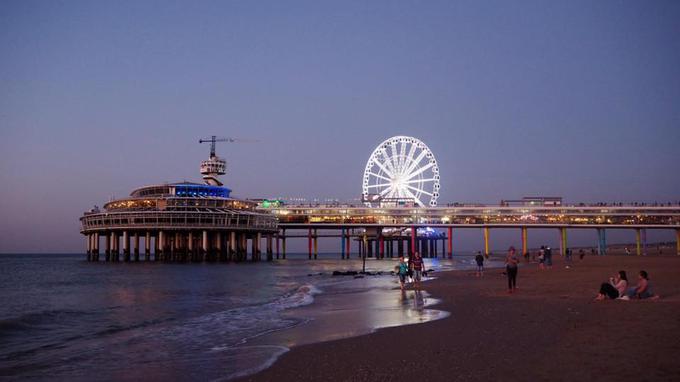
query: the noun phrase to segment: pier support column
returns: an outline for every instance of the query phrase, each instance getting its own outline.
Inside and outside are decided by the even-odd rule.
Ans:
[[[676,229],[676,252],[680,257],[680,229]]]
[[[560,230],[560,254],[564,257],[566,257],[567,245],[567,228],[565,227],[561,227]]]
[[[636,228],[635,230],[636,242],[636,255],[638,256],[642,255],[641,246],[641,230],[640,228]]]
[[[403,250],[403,243],[405,242],[401,238],[397,240],[397,256],[399,257],[403,256],[404,251]]]
[[[447,238],[448,248],[448,258],[451,259],[452,259],[453,251],[453,244],[452,239],[453,233],[453,229],[452,227],[448,227],[448,234]]]
[[[124,231],[123,234],[123,259],[126,263],[130,261],[130,239],[128,231]]]
[[[345,259],[345,228],[341,228],[341,259]]]
[[[112,261],[117,262],[119,261],[119,253],[120,255],[119,248],[119,240],[118,233],[116,232],[112,232],[111,236],[112,242]]]
[[[156,232],[154,235],[154,261],[158,261],[159,260],[160,246],[160,232]]]
[[[134,261],[138,262],[140,260],[139,255],[139,243],[140,241],[138,232],[135,232],[134,235],[133,243],[133,247]]]
[[[283,229],[282,232],[282,258],[285,259],[286,259],[286,238],[285,229]]]
[[[521,227],[521,235],[522,249],[522,253],[521,255],[525,257],[527,259],[529,258],[528,253],[529,249],[528,248],[528,228],[526,227]]]
[[[385,255],[385,246],[384,237],[382,233],[382,228],[378,228],[378,237],[379,247],[379,251],[378,255],[379,259],[384,259]]]
[[[149,261],[150,259],[150,252],[151,246],[150,248],[151,235],[149,231],[148,230],[145,234],[145,261]]]
[[[204,229],[202,233],[201,260],[206,260],[206,258],[208,251],[209,247],[208,236],[208,231]]]
[[[312,230],[310,227],[308,230],[308,257],[311,261],[312,257],[312,245],[313,247],[312,240]]]
[[[189,231],[187,239],[187,257],[189,261],[196,261],[196,257],[194,245],[194,241],[195,241],[193,232]]]
[[[409,257],[414,255],[416,251],[417,245],[417,227],[413,226],[412,228],[411,226],[411,241]]]
[[[256,247],[256,258],[258,261],[261,260],[261,238],[261,234],[259,231],[255,236],[256,244],[255,249]]]
[[[272,234],[267,234],[266,240],[267,250],[267,261],[272,261],[273,259],[273,239]]]
[[[112,240],[110,239],[109,235],[104,234],[105,248],[105,261],[107,262],[111,261],[111,244]]]
[[[604,228],[599,228],[597,229],[598,239],[598,255],[605,255],[606,253],[606,232]]]
[[[237,245],[236,232],[233,231],[229,233],[229,246],[228,259],[230,260],[234,260],[235,255],[237,251]]]
[[[489,227],[483,227],[484,245],[484,254],[487,259],[489,256]]]
[[[86,260],[89,261],[87,262],[92,261],[92,249],[93,245],[92,244],[93,240],[92,238],[92,234],[87,234],[86,236],[85,234],[86,242]]]
[[[223,233],[219,231],[215,232],[215,236],[216,234],[215,241],[216,259],[219,261],[224,261],[225,259],[223,252],[223,246],[222,239]]]
[[[280,240],[278,230],[275,237],[276,243],[276,259],[278,260],[280,257]]]
[[[313,237],[314,243],[314,259],[316,260],[318,256],[318,239],[317,230],[315,227],[314,232],[314,239]]]
[[[167,241],[167,236],[165,232],[163,231],[159,231],[158,236],[158,252],[156,257],[161,261],[165,261],[168,254]]]
[[[94,236],[94,261],[98,262],[99,260],[99,242],[100,240],[99,233],[95,233]]]
[[[349,259],[350,259],[351,253],[351,234],[350,229],[347,229],[347,234],[345,239],[346,241],[346,258]]]

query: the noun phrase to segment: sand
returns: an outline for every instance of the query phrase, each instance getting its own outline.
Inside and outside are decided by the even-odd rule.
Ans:
[[[535,263],[522,263],[518,273],[518,292],[508,295],[505,276],[498,269],[487,271],[482,279],[467,271],[444,272],[424,286],[427,291],[443,301],[436,307],[452,313],[445,319],[422,324],[383,329],[363,336],[296,347],[281,357],[272,367],[245,379],[255,381],[490,381],[570,381],[579,380],[618,381],[680,381],[680,256],[587,256],[582,262],[576,258],[568,270],[560,256],[554,256],[554,268],[540,271]],[[660,299],[655,301],[643,300],[593,302],[599,285],[620,269],[626,270],[633,285],[640,269],[647,270]]]

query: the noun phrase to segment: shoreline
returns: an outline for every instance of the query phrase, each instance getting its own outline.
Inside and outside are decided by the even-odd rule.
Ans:
[[[295,380],[395,380],[403,378],[438,380],[572,380],[586,376],[600,380],[680,380],[680,367],[674,359],[680,347],[672,333],[680,333],[680,320],[670,318],[680,316],[680,284],[675,275],[680,267],[680,256],[587,256],[584,261],[574,260],[571,268],[567,269],[562,258],[556,256],[554,269],[539,271],[534,263],[521,262],[518,280],[519,292],[508,296],[502,269],[489,269],[481,279],[470,275],[471,270],[452,270],[438,273],[437,279],[426,282],[423,289],[441,302],[433,308],[451,313],[448,317],[418,325],[408,325],[378,329],[371,333],[349,338],[295,346],[283,355],[270,367],[258,373],[237,379],[246,381]],[[633,286],[639,269],[647,270],[661,299],[656,301],[592,301],[600,284],[620,268],[626,269]]]

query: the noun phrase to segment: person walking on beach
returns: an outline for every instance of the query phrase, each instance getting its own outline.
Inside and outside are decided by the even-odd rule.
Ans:
[[[409,268],[407,263],[405,261],[403,256],[402,255],[399,259],[398,269],[397,272],[400,282],[400,286],[402,291],[404,291],[406,278],[408,275]]]
[[[517,289],[516,286],[516,281],[518,270],[518,266],[519,260],[517,256],[516,257],[516,252],[514,246],[511,246],[508,251],[506,258],[506,272],[508,279],[508,293],[513,293],[513,291]]]
[[[545,247],[543,246],[541,246],[538,257],[539,261],[539,269],[543,270],[544,268],[545,270]]]
[[[548,270],[552,268],[552,251],[550,247],[546,247],[545,250],[545,264]]]
[[[424,270],[424,265],[423,260],[419,252],[415,252],[413,259],[409,259],[410,265],[410,269],[412,272],[412,278],[415,285],[415,289],[420,290],[420,282],[422,278],[422,274]]]
[[[476,276],[479,277],[483,276],[484,268],[483,263],[484,265],[484,257],[481,253],[481,251],[478,251],[476,257],[475,255],[475,260],[477,265],[477,269]]]

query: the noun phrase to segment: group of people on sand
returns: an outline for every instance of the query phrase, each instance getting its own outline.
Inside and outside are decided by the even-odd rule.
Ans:
[[[617,274],[609,278],[609,281],[601,284],[599,292],[595,299],[597,301],[608,299],[614,299],[629,300],[634,298],[641,299],[653,298],[654,299],[659,297],[653,293],[650,280],[647,272],[643,270],[639,271],[637,285],[633,287],[629,287],[628,284],[627,274],[624,270],[620,270]]]
[[[400,286],[403,291],[409,278],[413,281],[415,290],[420,290],[420,283],[424,274],[425,269],[423,260],[419,252],[415,252],[413,256],[409,258],[408,263],[402,255],[399,259],[399,263],[395,270],[399,278]]]

